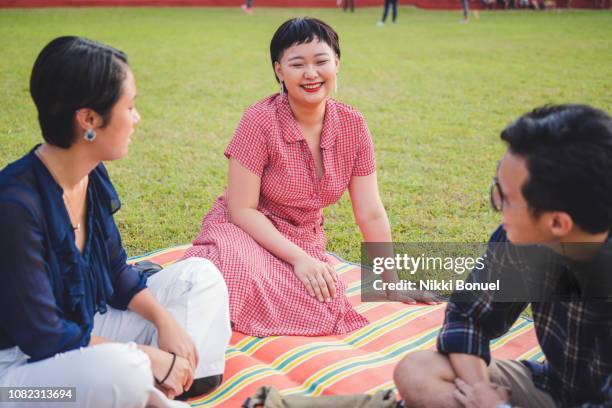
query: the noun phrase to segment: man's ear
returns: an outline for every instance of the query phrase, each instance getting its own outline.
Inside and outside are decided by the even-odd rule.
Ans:
[[[554,211],[546,214],[547,220],[547,225],[551,233],[557,238],[561,238],[567,236],[571,232],[574,227],[574,223],[572,218],[568,213],[561,211]]]

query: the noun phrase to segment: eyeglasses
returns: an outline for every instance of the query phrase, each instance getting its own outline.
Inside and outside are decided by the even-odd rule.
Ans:
[[[505,195],[502,189],[497,177],[494,177],[490,189],[490,204],[494,211],[499,212],[503,211],[505,204],[507,207],[530,208],[529,204],[519,204],[515,203],[509,204]]]
[[[505,199],[503,192],[500,185],[497,177],[494,177],[490,189],[490,202],[492,209],[497,212],[501,212],[503,210],[503,206]]]

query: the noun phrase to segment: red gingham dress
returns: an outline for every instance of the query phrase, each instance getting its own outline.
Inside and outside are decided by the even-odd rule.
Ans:
[[[357,110],[332,99],[327,100],[320,144],[324,169],[324,178],[318,179],[313,157],[290,108],[287,97],[275,94],[249,107],[244,114],[225,153],[228,158],[232,157],[261,178],[259,210],[270,219],[278,231],[313,257],[323,261],[327,259],[322,209],[338,201],[346,190],[351,177],[369,175],[375,171],[375,161],[372,140],[364,118]],[[184,257],[203,257],[212,261],[223,274],[229,291],[230,315],[235,330],[252,336],[291,335],[315,336],[346,333],[362,327],[368,323],[349,303],[345,295],[346,284],[339,279],[337,297],[328,303],[321,302],[309,295],[305,287],[295,276],[292,265],[276,257],[258,244],[249,234],[229,221],[226,193],[215,202],[203,220],[201,231]]]

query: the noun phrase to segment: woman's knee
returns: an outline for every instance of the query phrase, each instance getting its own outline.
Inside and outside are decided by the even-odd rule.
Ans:
[[[183,266],[185,273],[182,277],[191,284],[191,297],[196,301],[205,303],[209,309],[212,305],[222,309],[228,309],[229,297],[227,286],[223,276],[216,266],[208,260],[203,258],[190,258],[182,262],[187,262],[188,264]]]
[[[204,285],[208,287],[215,287],[220,288],[227,292],[225,281],[221,273],[215,265],[206,258],[191,257],[180,262],[180,270],[179,275],[181,279],[192,283],[193,284]]]

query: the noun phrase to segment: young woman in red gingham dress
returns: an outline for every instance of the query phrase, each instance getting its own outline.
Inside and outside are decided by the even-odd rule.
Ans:
[[[336,32],[324,23],[315,19],[291,19],[278,29],[272,41],[271,52],[276,75],[281,85],[281,93],[263,99],[246,110],[225,153],[230,160],[228,189],[215,203],[202,222],[202,229],[185,256],[205,257],[212,261],[224,275],[230,295],[230,316],[235,330],[254,336],[287,335],[313,336],[345,333],[367,325],[367,320],[353,309],[344,294],[346,286],[329,264],[325,246],[322,209],[338,201],[345,191],[349,190],[356,218],[366,242],[387,242],[391,239],[389,223],[378,193],[372,140],[363,116],[353,108],[329,98],[335,84],[340,54]]]

